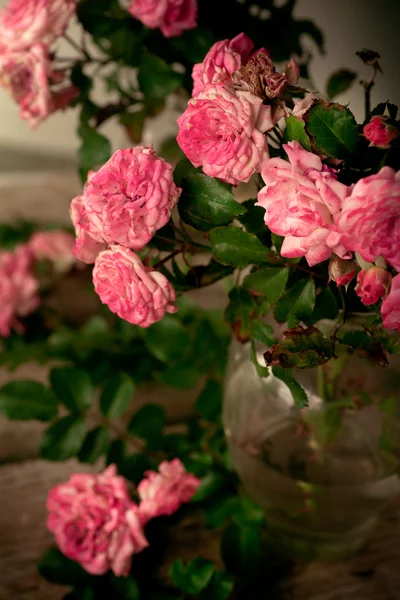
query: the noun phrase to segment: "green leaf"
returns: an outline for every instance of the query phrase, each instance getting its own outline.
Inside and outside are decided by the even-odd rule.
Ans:
[[[106,462],[107,466],[114,463],[116,464],[119,470],[124,461],[126,457],[126,450],[125,443],[122,439],[118,439],[113,441],[111,445],[107,454]]]
[[[187,329],[180,321],[166,314],[163,320],[146,329],[144,333],[144,337],[146,345],[151,354],[161,361],[167,363],[175,362],[184,356],[187,352],[190,346],[190,338]]]
[[[68,586],[74,586],[78,585],[88,578],[87,572],[76,562],[69,559],[57,549],[50,549],[45,552],[41,558],[38,565],[38,572],[43,578],[55,584]]]
[[[322,319],[332,319],[332,320],[336,318],[339,310],[338,302],[330,287],[325,287],[316,297],[315,307],[311,317],[307,324],[313,324],[317,322]]]
[[[170,571],[171,578],[174,585],[185,593],[191,595],[197,595],[207,588],[215,572],[215,567],[213,563],[204,559],[201,557],[197,557],[185,566],[180,558],[172,564]]]
[[[266,345],[269,346],[277,342],[273,335],[273,331],[271,326],[267,324],[260,320],[257,320],[253,326],[252,334],[253,338]]]
[[[308,319],[311,315],[313,311],[315,303],[315,285],[312,279],[307,280],[305,279],[299,281],[291,288],[285,292],[277,302],[274,308],[274,316],[278,322],[288,322],[289,327],[294,327],[300,321]]]
[[[232,328],[235,335],[240,341],[244,342],[250,340],[254,320],[257,315],[257,307],[249,291],[243,288],[233,288],[229,294],[230,301],[225,311],[224,316],[225,320]]]
[[[110,419],[115,419],[121,417],[124,413],[132,400],[134,392],[134,384],[131,378],[127,375],[123,373],[116,373],[106,382],[100,397],[100,408],[103,415]]]
[[[195,387],[201,375],[201,373],[196,365],[191,362],[187,362],[185,363],[178,363],[167,368],[162,374],[160,380],[167,385],[179,389],[190,389]]]
[[[299,326],[284,332],[283,340],[276,344],[268,351],[264,355],[267,366],[280,366],[286,368],[311,368],[325,363],[333,356],[333,347],[331,342],[325,338],[321,332],[313,326],[306,329]]]
[[[140,111],[123,113],[119,119],[120,122],[125,128],[131,141],[138,144],[141,142],[144,127],[147,115],[146,111],[142,110]]]
[[[306,150],[311,151],[311,143],[309,138],[305,130],[305,125],[303,121],[292,115],[286,119],[286,127],[284,133],[284,142],[286,143],[290,141],[298,141]]]
[[[121,475],[131,481],[136,485],[142,480],[146,471],[151,470],[153,466],[152,464],[145,454],[140,453],[136,453],[129,455],[127,455],[121,465],[119,465],[119,471]]]
[[[84,463],[93,464],[103,455],[106,454],[109,446],[109,432],[105,427],[99,426],[88,433],[78,453],[78,457],[79,461]]]
[[[289,272],[289,268],[272,267],[268,268],[265,268],[250,274],[243,280],[243,288],[256,292],[265,296],[269,302],[274,303],[283,293],[285,289]]]
[[[264,564],[264,557],[262,553],[261,542],[261,527],[259,526],[244,524],[238,524],[232,522],[225,530],[222,536],[221,543],[221,551],[222,557],[229,571],[237,575],[241,574],[250,577],[259,570],[261,564]]]
[[[208,29],[196,27],[193,29],[185,31],[179,36],[171,38],[171,44],[181,52],[186,59],[195,64],[196,63],[202,62],[206,54],[215,41],[212,32]]]
[[[179,186],[181,185],[183,179],[188,176],[194,174],[200,173],[199,169],[196,169],[188,159],[185,157],[178,162],[174,169],[173,175],[174,183]]]
[[[120,27],[120,20],[113,10],[111,10],[111,4],[110,0],[96,0],[96,3],[91,0],[80,0],[77,7],[77,16],[84,29],[93,36],[107,37],[113,32]]]
[[[273,375],[279,379],[286,384],[292,395],[296,408],[300,409],[308,406],[308,398],[306,393],[300,384],[294,378],[291,371],[280,366],[275,366],[272,370]]]
[[[210,239],[212,251],[215,259],[219,262],[223,264],[241,268],[254,263],[258,264],[264,262],[267,257],[267,250],[255,235],[246,232],[233,226],[215,228],[210,231]]]
[[[53,391],[59,400],[72,412],[78,412],[86,410],[91,406],[93,394],[94,390],[89,376],[85,371],[72,367],[58,367],[51,370],[50,377],[50,381]]]
[[[310,137],[315,150],[329,157],[343,159],[355,151],[359,138],[358,126],[354,116],[350,110],[343,106],[337,103],[327,103],[321,100],[304,115],[304,119],[306,123],[306,131]]]
[[[0,388],[0,412],[10,420],[25,420],[36,419],[42,421],[49,421],[56,417],[58,410],[58,405],[57,400],[51,391],[43,385],[34,381],[14,381],[6,384]]]
[[[353,71],[346,69],[340,69],[331,74],[327,84],[326,92],[329,98],[332,99],[338,95],[347,91],[351,86],[357,77],[357,73]]]
[[[192,267],[186,276],[186,282],[189,287],[202,287],[210,285],[215,282],[225,278],[232,274],[234,271],[233,267],[221,265],[222,264],[216,262],[212,259],[208,265],[199,265]]]
[[[79,161],[79,171],[82,181],[86,181],[87,175],[89,171],[103,165],[110,157],[112,153],[110,141],[104,136],[96,131],[94,128],[87,124],[81,124],[78,130],[78,133],[82,140],[82,143],[78,151]]]
[[[196,229],[203,231],[207,231],[216,226],[230,223],[234,218],[244,214],[246,211],[235,199],[230,187],[223,183],[204,174],[193,174],[184,178],[181,184],[183,191],[178,204],[179,213],[183,221]]]
[[[167,63],[163,59],[153,54],[147,53],[144,54],[140,63],[138,78],[139,84],[141,89],[145,95],[151,98],[164,98],[178,89],[182,86],[182,74],[173,71]]]
[[[201,483],[192,499],[192,502],[202,502],[207,499],[211,498],[225,488],[228,482],[226,474],[220,473],[222,472],[209,471],[205,477],[201,481]]]
[[[195,409],[203,418],[210,422],[219,422],[222,409],[222,403],[223,389],[221,383],[215,380],[211,379],[207,381],[205,386],[196,400]]]
[[[227,600],[231,595],[233,591],[234,585],[233,578],[226,573],[221,571],[214,572],[214,574],[209,585],[207,587],[199,596],[199,600]]]
[[[77,455],[81,447],[85,437],[85,422],[81,417],[70,415],[57,420],[51,427],[44,432],[40,442],[40,454],[42,458],[53,461],[65,461],[72,457]]]
[[[241,205],[247,212],[243,215],[238,217],[238,219],[244,226],[247,232],[251,233],[259,237],[263,244],[269,247],[271,243],[271,234],[264,222],[265,210],[263,207],[254,205],[258,201],[254,199],[250,199],[243,202]]]
[[[139,588],[135,580],[130,576],[121,577],[117,577],[113,575],[109,575],[109,579],[112,587],[118,595],[121,600],[140,600],[140,593]],[[113,593],[112,598],[113,600],[117,600]]]
[[[354,349],[357,353],[371,361],[376,363],[384,367],[388,365],[388,362],[385,350],[380,341],[365,331],[348,331],[339,337],[341,343],[349,346]]]
[[[128,430],[131,434],[144,440],[153,439],[161,435],[163,427],[165,423],[165,412],[163,408],[157,405],[153,405],[149,404],[138,410],[133,416],[128,425]]]

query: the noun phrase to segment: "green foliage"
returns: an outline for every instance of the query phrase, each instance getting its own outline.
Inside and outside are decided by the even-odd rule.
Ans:
[[[299,141],[306,150],[311,151],[311,143],[309,138],[305,130],[305,125],[303,121],[292,115],[286,119],[286,127],[284,133],[284,140],[286,143],[290,141]]]
[[[264,356],[266,362],[268,366],[280,366],[286,368],[311,368],[326,363],[333,355],[333,345],[331,341],[327,340],[319,330],[314,327],[310,327],[306,329],[299,326],[284,332],[283,340],[272,347],[270,351],[266,352]]]
[[[80,462],[94,464],[102,456],[107,453],[109,446],[109,432],[107,428],[98,425],[87,434],[82,445],[78,453],[78,458]]]
[[[285,290],[289,272],[289,268],[275,267],[268,268],[264,268],[258,271],[253,272],[244,279],[243,284],[244,288],[262,295],[266,297],[267,301],[273,303],[279,299]]]
[[[78,563],[69,559],[57,549],[50,549],[43,554],[38,565],[38,570],[40,575],[47,580],[58,585],[66,585],[73,586],[81,584],[84,581],[88,579],[88,574]]]
[[[94,392],[89,375],[85,371],[72,367],[58,367],[53,369],[50,374],[50,382],[55,396],[72,412],[79,412],[87,410],[91,405],[93,393]]]
[[[69,415],[58,420],[47,429],[42,436],[40,443],[40,455],[44,458],[51,461],[64,461],[77,455],[83,443],[86,432],[86,426],[85,421],[82,417],[74,415]]]
[[[274,376],[281,380],[289,389],[293,397],[296,408],[300,409],[308,406],[308,398],[306,393],[300,384],[294,378],[290,369],[286,369],[280,366],[275,366],[272,370]]]
[[[299,321],[306,321],[312,314],[315,304],[315,285],[312,279],[303,279],[298,281],[295,285],[286,291],[276,303],[274,309],[274,316],[278,322],[287,322],[289,327],[295,327]]]
[[[128,424],[128,431],[133,435],[149,442],[160,437],[165,421],[165,413],[164,409],[157,405],[151,405],[149,404],[144,406],[135,413]]]
[[[210,422],[219,422],[222,409],[222,401],[223,389],[221,383],[215,380],[211,379],[207,381],[207,382],[196,401],[195,409],[203,418]]]
[[[355,151],[359,138],[358,127],[354,116],[350,110],[343,106],[337,103],[327,103],[320,100],[303,116],[306,123],[306,132],[310,137],[314,150],[329,157],[344,159]]]
[[[43,385],[35,381],[21,381],[9,382],[0,388],[0,412],[9,419],[14,420],[27,420],[36,419],[42,421],[48,421],[53,419],[57,416],[58,408],[57,399],[51,391]]]
[[[249,291],[243,288],[233,288],[229,295],[229,302],[224,315],[226,321],[232,328],[235,335],[240,341],[244,342],[250,339],[254,326],[258,319],[267,314],[269,310],[269,305],[264,302],[263,298],[252,296]]]
[[[142,57],[139,68],[138,79],[140,87],[146,97],[158,99],[164,98],[178,89],[182,84],[182,74],[172,70],[170,66],[161,58],[153,54],[145,53]]]
[[[159,360],[163,362],[168,363],[175,361],[188,352],[190,343],[190,339],[187,330],[181,322],[173,317],[166,315],[164,319],[148,328],[145,332],[145,343],[150,352]]]
[[[219,225],[225,225],[231,222],[234,218],[245,214],[246,210],[236,201],[232,192],[229,186],[204,174],[195,174],[185,177],[181,183],[183,191],[178,206],[180,216],[184,222],[201,231],[207,231]]]
[[[196,558],[186,565],[185,566],[181,559],[176,560],[171,567],[170,573],[172,581],[175,586],[186,594],[197,596],[207,588],[210,583],[215,571],[215,567],[213,563],[202,558]]]
[[[259,524],[255,524],[231,522],[224,532],[221,541],[221,553],[225,564],[229,572],[236,575],[245,575],[247,579],[259,571],[261,565],[264,561],[264,557],[262,552],[261,539],[262,528]]]
[[[348,90],[354,82],[358,74],[348,69],[340,69],[332,73],[327,83],[326,92],[329,98],[332,99]]]
[[[124,413],[132,400],[134,392],[134,384],[131,378],[127,374],[121,373],[117,373],[106,381],[100,397],[100,408],[103,415],[108,418],[113,419],[121,417]]]
[[[79,173],[83,182],[85,182],[89,171],[103,165],[111,156],[111,145],[108,139],[103,135],[97,132],[95,128],[86,123],[81,123],[78,132],[79,135],[82,140],[82,143],[78,151],[79,161]]]
[[[242,268],[252,263],[261,264],[267,259],[267,250],[255,235],[233,226],[227,227],[218,227],[210,231],[210,239],[212,251],[215,259],[222,264]]]
[[[241,205],[247,211],[242,215],[237,218],[245,228],[247,232],[256,235],[265,246],[269,247],[271,243],[271,235],[269,230],[264,223],[265,209],[260,206],[255,206],[257,200],[251,199],[243,202]]]

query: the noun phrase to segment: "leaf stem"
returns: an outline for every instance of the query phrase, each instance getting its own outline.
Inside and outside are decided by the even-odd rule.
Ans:
[[[83,54],[87,60],[91,61],[91,58],[87,51],[83,48],[82,48],[66,33],[64,33],[63,37],[76,51]]]

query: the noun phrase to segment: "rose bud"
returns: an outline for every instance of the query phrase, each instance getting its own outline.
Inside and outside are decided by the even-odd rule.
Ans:
[[[387,295],[391,284],[392,276],[389,272],[382,268],[374,266],[366,270],[361,270],[358,275],[357,280],[357,284],[355,290],[364,305],[371,305],[376,303],[381,298]]]
[[[393,140],[399,136],[399,129],[388,122],[388,117],[381,115],[374,115],[369,122],[363,129],[363,133],[366,139],[370,142],[370,146],[374,146],[382,148],[388,148]]]
[[[357,269],[356,265],[353,261],[349,260],[345,260],[337,256],[333,256],[335,257],[330,261],[328,269],[329,275],[329,280],[335,282],[338,287],[343,285],[348,287],[348,285],[357,273]]]

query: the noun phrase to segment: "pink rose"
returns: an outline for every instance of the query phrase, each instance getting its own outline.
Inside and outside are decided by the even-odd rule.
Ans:
[[[193,68],[192,77],[194,82],[192,96],[196,97],[199,93],[203,91],[208,84],[213,83],[222,82],[226,83],[231,82],[231,75],[241,67],[249,59],[250,53],[254,45],[251,39],[243,33],[242,33],[231,40],[227,39],[222,41],[216,42],[210,49],[206,55],[202,63],[195,64]]]
[[[337,227],[341,234],[341,242],[347,250],[359,252],[363,259],[368,262],[374,262],[377,257],[381,256],[399,271],[400,267],[400,172],[396,173],[391,167],[383,167],[378,173],[362,179],[356,183],[350,195],[344,199],[342,213],[337,216]]]
[[[357,277],[357,283],[355,290],[364,305],[370,305],[375,304],[378,300],[384,296],[386,296],[389,290],[392,279],[391,274],[385,269],[378,267],[372,267],[368,269],[360,271]]]
[[[54,110],[49,83],[49,77],[51,73],[51,63],[47,47],[41,44],[37,44],[28,51],[0,53],[0,85],[7,91],[20,106],[20,115],[23,120],[27,120],[33,129]]]
[[[266,162],[262,170],[262,176],[266,186],[259,191],[257,205],[265,208],[265,223],[272,232],[285,237],[281,251],[282,256],[291,258],[305,256],[310,267],[329,258],[333,250],[343,258],[350,257],[339,244],[340,238],[335,232],[334,217],[340,210],[344,199],[349,192],[347,187],[338,181],[329,168],[322,164],[320,157],[304,149],[299,142],[290,142],[284,147],[289,158],[289,162],[279,158],[274,158]]]
[[[156,271],[150,267],[145,267],[138,256],[132,251],[114,244],[110,249],[102,252],[98,255],[93,272],[93,282],[97,293],[103,303],[108,305],[109,309],[123,319],[141,327],[147,327],[164,318],[166,312],[174,314],[177,310],[173,305],[176,297],[174,289],[163,274]]]
[[[389,294],[382,304],[381,310],[383,321],[383,326],[388,329],[400,331],[400,273],[393,278],[391,288]]]
[[[173,182],[171,165],[163,159],[158,158],[151,145],[118,150],[103,167],[89,178],[85,186],[83,195],[73,200],[71,207],[71,215],[78,239],[75,255],[85,262],[94,262],[96,246],[103,243],[110,244],[115,243],[137,250],[143,249],[157,231],[169,221],[171,213],[179,198],[181,191]]]
[[[143,524],[147,523],[150,519],[163,515],[170,515],[177,511],[183,503],[189,502],[196,492],[201,482],[194,475],[187,473],[184,466],[180,460],[176,458],[170,462],[164,461],[159,466],[159,472],[149,471],[145,474],[146,476],[139,484],[137,489],[141,500],[139,507],[139,515]]]
[[[115,465],[111,465],[102,474],[73,474],[67,483],[59,484],[48,493],[47,504],[48,514],[47,527],[55,536],[58,547],[67,557],[80,563],[85,570],[94,575],[102,575],[111,569],[116,576],[128,575],[133,555],[142,551],[148,544],[143,532],[138,513],[138,507],[130,500],[125,479],[117,475]]]
[[[18,321],[18,317],[25,317],[34,311],[39,306],[39,299],[38,294],[39,284],[33,272],[33,263],[31,251],[26,245],[21,245],[12,252],[0,252],[0,336],[6,337],[9,336],[13,328],[22,329]]]
[[[139,20],[146,26],[153,29],[159,27],[165,37],[173,37],[181,35],[182,31],[195,28],[197,24],[197,15],[198,13],[197,0],[131,0],[131,4],[127,9],[133,17]]]
[[[36,260],[48,260],[55,264],[58,271],[65,271],[71,268],[76,261],[73,252],[75,244],[75,240],[72,235],[64,231],[58,230],[52,231],[42,231],[34,233],[27,244]]]
[[[254,172],[259,172],[263,163],[268,157],[267,139],[264,134],[270,123],[271,107],[263,105],[262,99],[247,92],[236,92],[222,84],[209,85],[198,97],[190,100],[187,109],[178,120],[179,132],[177,138],[178,143],[185,154],[195,167],[202,166],[204,173],[212,177],[217,177],[229,183],[236,185],[242,182],[248,182]]]
[[[328,265],[329,280],[334,281],[337,285],[339,287],[343,285],[346,286],[350,283],[357,273],[357,269],[356,265],[353,261],[349,260],[345,260],[335,255]]]
[[[64,33],[69,20],[76,9],[76,0],[9,0],[8,4],[0,14],[0,50],[19,51],[28,49],[33,45],[40,42],[50,45],[60,36]]]
[[[318,101],[318,97],[313,94],[307,94],[304,99],[301,99],[296,102],[293,108],[292,115],[293,116],[302,121],[303,121],[303,117],[306,112],[312,107],[314,103]]]
[[[363,133],[366,139],[370,142],[370,146],[376,146],[382,148],[388,148],[393,140],[399,136],[399,129],[388,123],[388,117],[381,115],[374,115],[368,124],[364,126]]]

